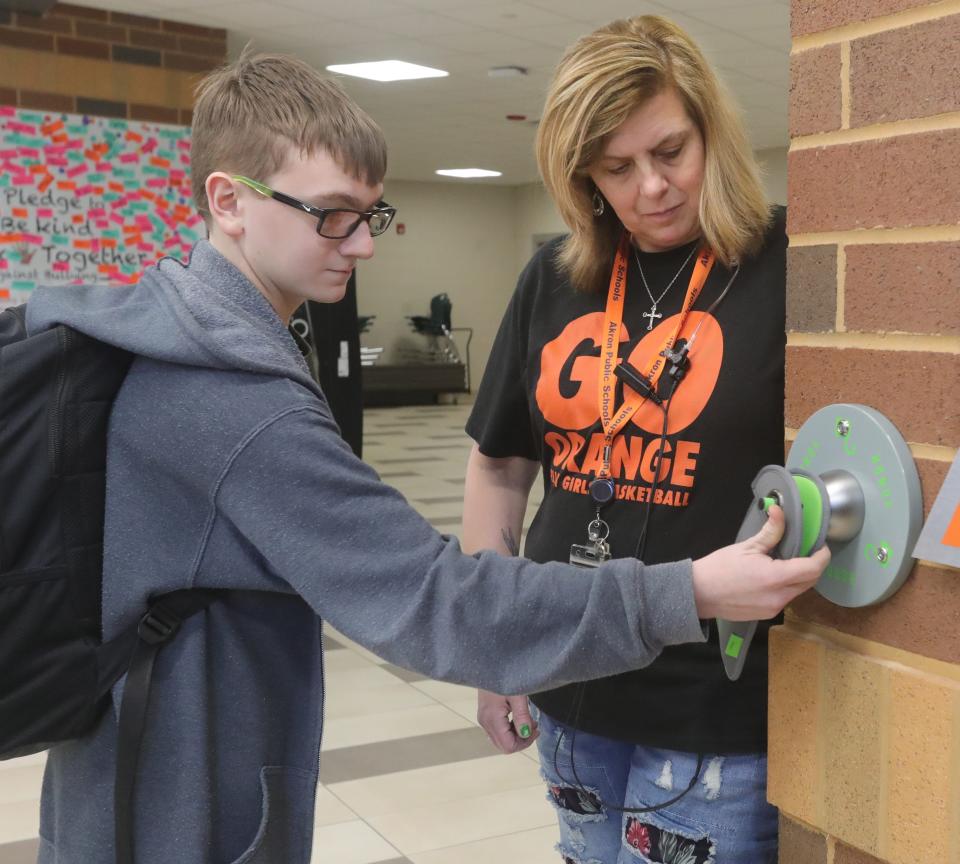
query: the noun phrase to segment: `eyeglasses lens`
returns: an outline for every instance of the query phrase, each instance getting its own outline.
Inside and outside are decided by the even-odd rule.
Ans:
[[[383,233],[389,225],[393,214],[389,211],[379,211],[373,213],[369,221],[369,228],[372,236],[377,236]]]
[[[359,222],[358,215],[352,211],[334,210],[327,213],[320,227],[320,233],[329,238],[343,238],[349,235]]]
[[[367,221],[371,236],[379,236],[388,228],[393,216],[394,211],[390,209],[374,211],[368,214],[350,210],[330,210],[318,225],[318,232],[321,236],[331,239],[342,239],[350,236],[362,221]]]

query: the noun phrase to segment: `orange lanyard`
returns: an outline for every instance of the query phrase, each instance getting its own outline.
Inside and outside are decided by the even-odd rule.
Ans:
[[[647,398],[627,387],[624,391],[624,401],[618,412],[612,414],[616,383],[614,370],[619,360],[617,353],[622,325],[622,318],[626,292],[626,277],[628,264],[629,236],[625,231],[619,243],[610,279],[602,337],[600,373],[598,382],[600,415],[604,436],[604,445],[601,469],[597,476],[602,478],[609,477],[613,440]],[[654,391],[664,368],[664,359],[667,352],[672,349],[687,319],[689,312],[699,296],[715,260],[714,254],[706,245],[698,251],[696,264],[688,286],[684,302],[676,324],[669,336],[655,353],[645,375]]]

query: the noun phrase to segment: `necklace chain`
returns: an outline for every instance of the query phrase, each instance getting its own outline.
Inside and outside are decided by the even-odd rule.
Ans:
[[[666,295],[666,294],[677,280],[693,256],[697,249],[697,243],[695,242],[690,252],[679,269],[658,298],[654,298],[645,277],[637,250],[634,247],[634,254],[638,267],[642,282],[652,304],[654,311]]]

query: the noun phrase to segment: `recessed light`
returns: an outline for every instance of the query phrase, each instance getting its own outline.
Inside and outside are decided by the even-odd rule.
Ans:
[[[447,71],[396,60],[330,65],[326,67],[327,71],[383,82],[439,77],[445,77],[449,75]]]
[[[470,178],[493,177],[502,176],[502,172],[476,168],[466,168],[464,169],[444,169],[436,170],[435,174],[446,176],[461,178]]]

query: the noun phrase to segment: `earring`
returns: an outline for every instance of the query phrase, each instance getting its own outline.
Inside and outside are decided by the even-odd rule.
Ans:
[[[598,217],[604,214],[605,207],[604,200],[599,191],[600,190],[595,190],[592,200],[592,209],[593,215]]]

